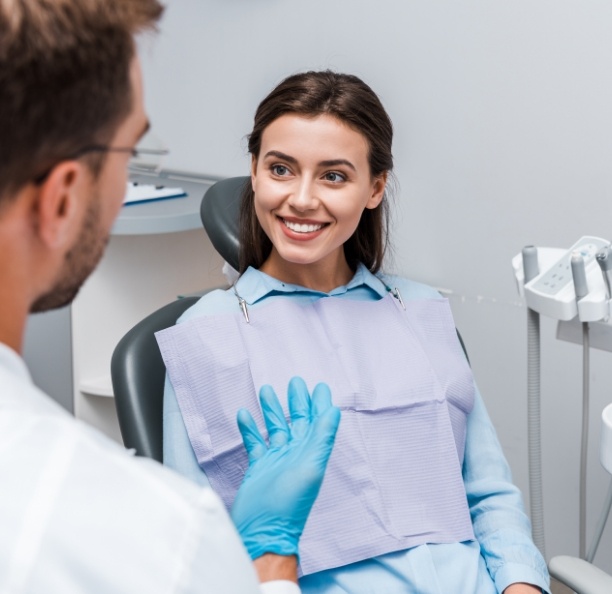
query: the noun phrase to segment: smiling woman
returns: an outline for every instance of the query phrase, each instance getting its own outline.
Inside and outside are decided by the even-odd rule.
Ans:
[[[387,242],[386,228],[388,219],[387,178],[393,168],[392,144],[393,126],[377,95],[362,80],[352,75],[323,71],[294,75],[281,82],[261,103],[256,112],[253,130],[249,136],[248,148],[252,156],[252,173],[256,173],[260,155],[271,158],[274,166],[274,151],[278,151],[278,147],[270,147],[271,155],[261,145],[278,127],[278,119],[282,123],[286,116],[291,116],[296,126],[298,116],[305,120],[297,133],[309,130],[311,155],[314,148],[322,152],[318,156],[328,178],[339,181],[345,177],[369,177],[369,181],[382,183],[383,193],[379,204],[365,211],[344,247],[348,264],[353,270],[360,262],[376,273],[382,265]],[[259,268],[267,258],[272,248],[270,240],[257,220],[253,192],[255,188],[246,188],[242,203],[241,234],[241,273],[249,267]],[[351,156],[362,147],[366,162],[352,162],[341,153],[348,148],[339,144],[352,141],[356,144],[350,150]],[[341,152],[332,154],[323,150],[329,141]],[[290,171],[295,162],[279,162]],[[306,148],[310,145],[305,138],[297,148]],[[295,160],[298,155],[284,155],[281,150],[277,157],[289,156]],[[327,126],[321,125],[320,116],[326,116]],[[316,119],[320,126],[306,126],[307,121],[314,125]],[[320,136],[314,140],[315,128]],[[338,138],[334,132],[342,132]]]
[[[479,594],[548,592],[547,566],[531,540],[528,519],[457,337],[448,303],[432,288],[381,271],[387,242],[387,182],[392,169],[392,125],[376,94],[358,77],[326,71],[297,74],[283,81],[259,105],[250,139],[251,182],[242,199],[240,277],[230,289],[207,294],[159,339],[168,371],[164,407],[164,462],[199,483],[212,485],[230,509],[248,461],[236,446],[240,437],[233,419],[239,406],[257,410],[257,392],[267,384],[282,394],[293,376],[302,376],[311,388],[321,381],[329,385],[334,404],[342,410],[342,420],[323,485],[299,544],[302,592],[322,594],[364,593]]]

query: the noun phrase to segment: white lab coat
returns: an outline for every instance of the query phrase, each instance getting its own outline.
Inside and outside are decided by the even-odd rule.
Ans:
[[[88,426],[74,419],[33,385],[23,360],[5,345],[0,344],[0,582],[0,594],[148,593],[181,594],[193,593],[288,594],[300,593],[297,586],[289,582],[270,582],[260,587],[250,560],[222,504],[210,489],[200,488],[153,461],[133,457],[123,448]]]

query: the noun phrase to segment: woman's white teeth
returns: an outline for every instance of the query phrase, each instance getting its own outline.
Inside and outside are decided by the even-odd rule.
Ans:
[[[309,233],[317,231],[321,229],[325,225],[321,224],[302,224],[288,221],[283,219],[284,224],[290,229],[295,232],[300,233]]]

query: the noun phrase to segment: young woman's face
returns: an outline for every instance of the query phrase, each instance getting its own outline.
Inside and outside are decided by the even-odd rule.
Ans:
[[[260,223],[273,245],[272,254],[261,269],[283,280],[288,280],[286,272],[304,266],[314,270],[323,270],[328,277],[335,271],[346,277],[348,269],[342,245],[354,234],[364,208],[375,208],[382,200],[386,176],[372,179],[368,161],[368,144],[364,136],[328,114],[311,118],[289,113],[273,121],[263,132],[259,158],[252,163],[252,179],[255,210]]]

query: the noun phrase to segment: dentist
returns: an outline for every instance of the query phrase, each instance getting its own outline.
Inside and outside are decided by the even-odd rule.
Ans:
[[[0,593],[85,593],[297,593],[297,544],[321,484],[339,421],[339,410],[331,405],[328,388],[318,385],[311,396],[297,380],[288,391],[293,415],[291,426],[278,416],[279,404],[273,391],[262,392],[262,407],[271,438],[269,447],[244,411],[241,415],[241,429],[250,465],[230,519],[217,496],[152,461],[132,458],[124,449],[66,413],[33,385],[21,355],[27,314],[67,305],[100,259],[123,201],[129,160],[149,125],[144,109],[140,69],[133,35],[154,28],[164,8],[155,0],[0,0],[0,476]],[[258,552],[252,563],[243,544]]]

